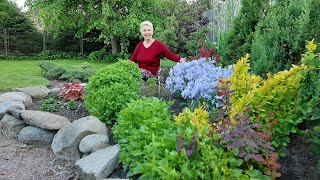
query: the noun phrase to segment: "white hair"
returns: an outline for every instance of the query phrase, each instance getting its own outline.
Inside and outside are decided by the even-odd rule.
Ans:
[[[141,23],[140,26],[140,32],[142,32],[143,25],[144,26],[147,25],[145,26],[150,26],[153,31],[153,24],[149,21],[145,21]]]

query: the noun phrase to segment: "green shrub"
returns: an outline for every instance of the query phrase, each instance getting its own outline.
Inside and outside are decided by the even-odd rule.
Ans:
[[[104,48],[102,48],[102,49],[98,51],[94,51],[89,54],[88,59],[90,60],[103,61],[107,63],[112,63],[116,62],[120,59],[123,58],[123,59],[127,59],[131,56],[127,54],[117,53],[119,54],[112,54],[109,52]]]
[[[55,64],[51,62],[47,61],[42,61],[44,62],[39,63],[40,68],[44,71],[47,71],[52,68],[55,67]]]
[[[106,56],[108,53],[107,53],[105,48],[103,48],[100,50],[91,52],[88,57],[89,60],[95,60],[100,61],[104,60]]]
[[[160,137],[167,140],[166,142],[162,142],[159,146],[168,146],[174,149],[176,144],[175,136],[177,133],[176,129],[171,121],[172,116],[170,110],[170,106],[165,102],[154,97],[150,97],[148,98],[144,97],[141,99],[133,100],[128,103],[126,108],[122,109],[118,115],[118,120],[116,124],[113,129],[113,133],[115,138],[120,145],[120,159],[123,164],[125,168],[134,168],[140,164],[142,164],[145,162],[143,157],[146,150],[143,146],[147,145],[155,139]]]
[[[137,79],[141,79],[141,74],[140,70],[136,67],[139,67],[134,63],[130,62],[129,64],[128,61],[129,60],[118,59],[120,60],[116,63],[110,66],[118,67],[116,66],[119,66],[127,72],[129,72],[133,77],[133,78]],[[138,69],[139,71],[137,71]]]
[[[320,155],[320,126],[315,126],[312,130],[308,130],[304,131],[304,134],[303,134],[306,139],[310,144],[311,142],[311,148],[315,154]]]
[[[88,62],[84,62],[80,64],[80,68],[84,69],[93,68],[92,64],[91,64]]]
[[[200,28],[195,32],[190,33],[190,36],[189,36],[185,46],[188,49],[187,54],[188,52],[188,56],[198,56],[199,54],[199,50],[201,47],[200,39],[207,39],[206,35],[208,32],[208,28],[204,27],[203,27],[201,28]]]
[[[109,124],[116,118],[116,114],[121,110],[130,99],[135,99],[139,97],[141,81],[141,74],[138,67],[135,63],[127,61],[120,61],[108,66],[98,73],[91,78],[86,89],[85,100],[85,104],[89,112],[93,115],[98,117],[102,121]]]
[[[320,54],[315,54],[317,47],[313,40],[306,45],[307,51],[302,57],[301,63],[307,67],[302,73],[302,79],[300,83],[299,92],[299,101],[300,117],[305,120],[311,120],[313,121],[320,119],[320,63]],[[309,123],[314,124],[314,122]]]
[[[48,51],[44,51],[38,54],[38,59],[43,60],[48,60],[65,59],[74,59],[79,57],[79,54],[75,53],[70,53],[69,51],[69,53],[57,51],[47,50]]]
[[[319,27],[319,12],[315,10],[318,9],[320,5],[320,0],[311,0],[307,1],[303,0],[283,0],[278,2],[268,10],[266,16],[258,23],[251,47],[252,51],[251,56],[252,72],[261,76],[266,77],[266,73],[270,72],[275,73],[282,70],[288,70],[291,66],[291,64],[299,64],[301,56],[304,50],[305,40],[311,38],[316,38],[320,32]]]

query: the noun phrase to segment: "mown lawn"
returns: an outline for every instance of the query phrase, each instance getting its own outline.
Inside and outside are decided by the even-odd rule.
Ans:
[[[37,60],[0,60],[0,91],[7,90],[17,87],[23,87],[43,85],[49,85],[49,81],[43,77],[40,67],[38,66],[41,61]],[[91,61],[83,60],[53,60],[49,61],[52,62],[63,65],[67,67],[72,67],[78,65],[85,62],[89,62],[92,65],[93,69],[98,70],[106,66],[107,64],[100,62]]]

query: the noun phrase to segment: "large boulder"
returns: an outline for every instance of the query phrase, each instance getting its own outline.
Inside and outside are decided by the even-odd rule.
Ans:
[[[91,180],[103,179],[108,177],[116,168],[119,163],[119,152],[120,150],[119,145],[114,145],[116,146],[111,146],[101,150],[99,150],[77,161],[75,165],[78,173],[80,177],[80,179]]]
[[[25,109],[25,105],[22,102],[18,101],[14,101],[8,100],[10,101],[5,101],[1,103],[0,104],[0,119],[2,119],[5,115],[7,110],[10,109],[18,109],[23,110]]]
[[[30,95],[22,92],[6,92],[8,93],[1,94],[0,97],[0,103],[7,101],[19,101],[23,103],[26,107],[30,106],[32,103],[32,99]]]
[[[107,135],[108,131],[106,125],[100,121],[97,117],[92,116],[88,116],[83,118],[82,118],[72,122],[72,123],[59,130],[55,136],[51,145],[51,147],[53,151],[56,156],[62,159],[68,160],[72,160],[76,161],[76,160],[80,159],[82,153],[79,150],[79,145],[81,140],[86,136],[90,134],[102,134]]]
[[[2,119],[0,122],[0,133],[2,133],[5,137],[9,137],[16,138],[21,129],[23,129],[26,125],[26,123],[22,120],[16,118],[10,115],[6,114]]]
[[[27,126],[20,131],[18,135],[18,140],[23,143],[25,144],[36,145],[46,145],[51,144],[52,141],[56,132],[57,131],[48,130],[33,126]]]

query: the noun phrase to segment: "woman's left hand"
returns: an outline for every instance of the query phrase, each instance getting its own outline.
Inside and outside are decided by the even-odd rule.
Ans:
[[[186,58],[181,58],[179,62],[181,63],[185,63],[186,62]]]

